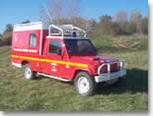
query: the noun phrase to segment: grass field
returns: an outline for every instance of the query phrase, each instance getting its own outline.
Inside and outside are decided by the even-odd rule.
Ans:
[[[108,48],[109,50],[104,49],[100,47],[100,53],[104,55],[117,57],[118,58],[127,60],[129,65],[128,73],[125,79],[118,84],[114,86],[105,87],[103,88],[99,86],[98,90],[96,95],[87,97],[82,96],[76,93],[72,84],[61,82],[56,80],[43,77],[44,78],[40,78],[33,80],[25,80],[23,77],[23,69],[19,69],[12,66],[11,63],[10,56],[11,50],[9,46],[0,47],[0,111],[25,111],[29,110],[40,111],[144,111],[148,110],[148,80],[147,57],[147,50],[122,50],[118,51],[113,48]]]

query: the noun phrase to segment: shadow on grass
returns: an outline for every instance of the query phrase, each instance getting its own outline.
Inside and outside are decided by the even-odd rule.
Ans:
[[[103,87],[99,85],[97,91],[96,95],[97,94],[114,94],[127,93],[125,92],[129,93],[146,92],[147,94],[148,90],[148,71],[144,70],[136,69],[132,69],[127,71],[127,75],[121,80],[117,83],[118,84],[112,85],[110,87],[110,85]]]
[[[96,94],[119,94],[128,92],[129,93],[146,92],[147,94],[148,90],[148,72],[147,70],[133,69],[128,70],[130,69],[127,70],[127,75],[120,80],[120,81],[113,85],[109,85],[104,87],[103,88],[102,83],[98,85],[97,91]],[[38,76],[37,80],[45,79],[49,79],[42,76]],[[73,83],[69,83],[61,81],[58,82],[65,84],[68,84],[72,86],[73,86]]]

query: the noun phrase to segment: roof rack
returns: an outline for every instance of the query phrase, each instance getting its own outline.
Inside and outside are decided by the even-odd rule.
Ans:
[[[69,24],[67,25],[55,25],[53,24],[49,26],[49,36],[60,36],[64,37],[67,36],[67,37],[71,36],[76,37],[77,36],[82,37],[80,36],[86,37],[86,31],[80,28]]]

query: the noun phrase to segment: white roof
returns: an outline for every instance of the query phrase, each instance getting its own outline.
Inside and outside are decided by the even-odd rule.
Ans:
[[[33,23],[20,24],[14,25],[14,30],[13,28],[14,33],[16,31],[24,31],[31,30],[44,29],[48,29],[46,25],[41,22],[31,22]]]

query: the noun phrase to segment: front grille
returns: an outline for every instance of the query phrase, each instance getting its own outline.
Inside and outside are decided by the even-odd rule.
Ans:
[[[120,65],[119,67],[117,63],[113,63],[115,64],[111,64],[110,70],[112,71],[110,72],[116,72],[120,70]]]
[[[116,72],[120,70],[120,66],[116,63],[112,64],[110,66],[110,72]],[[100,72],[100,74],[109,72],[107,70],[107,65],[103,66],[103,67]]]

